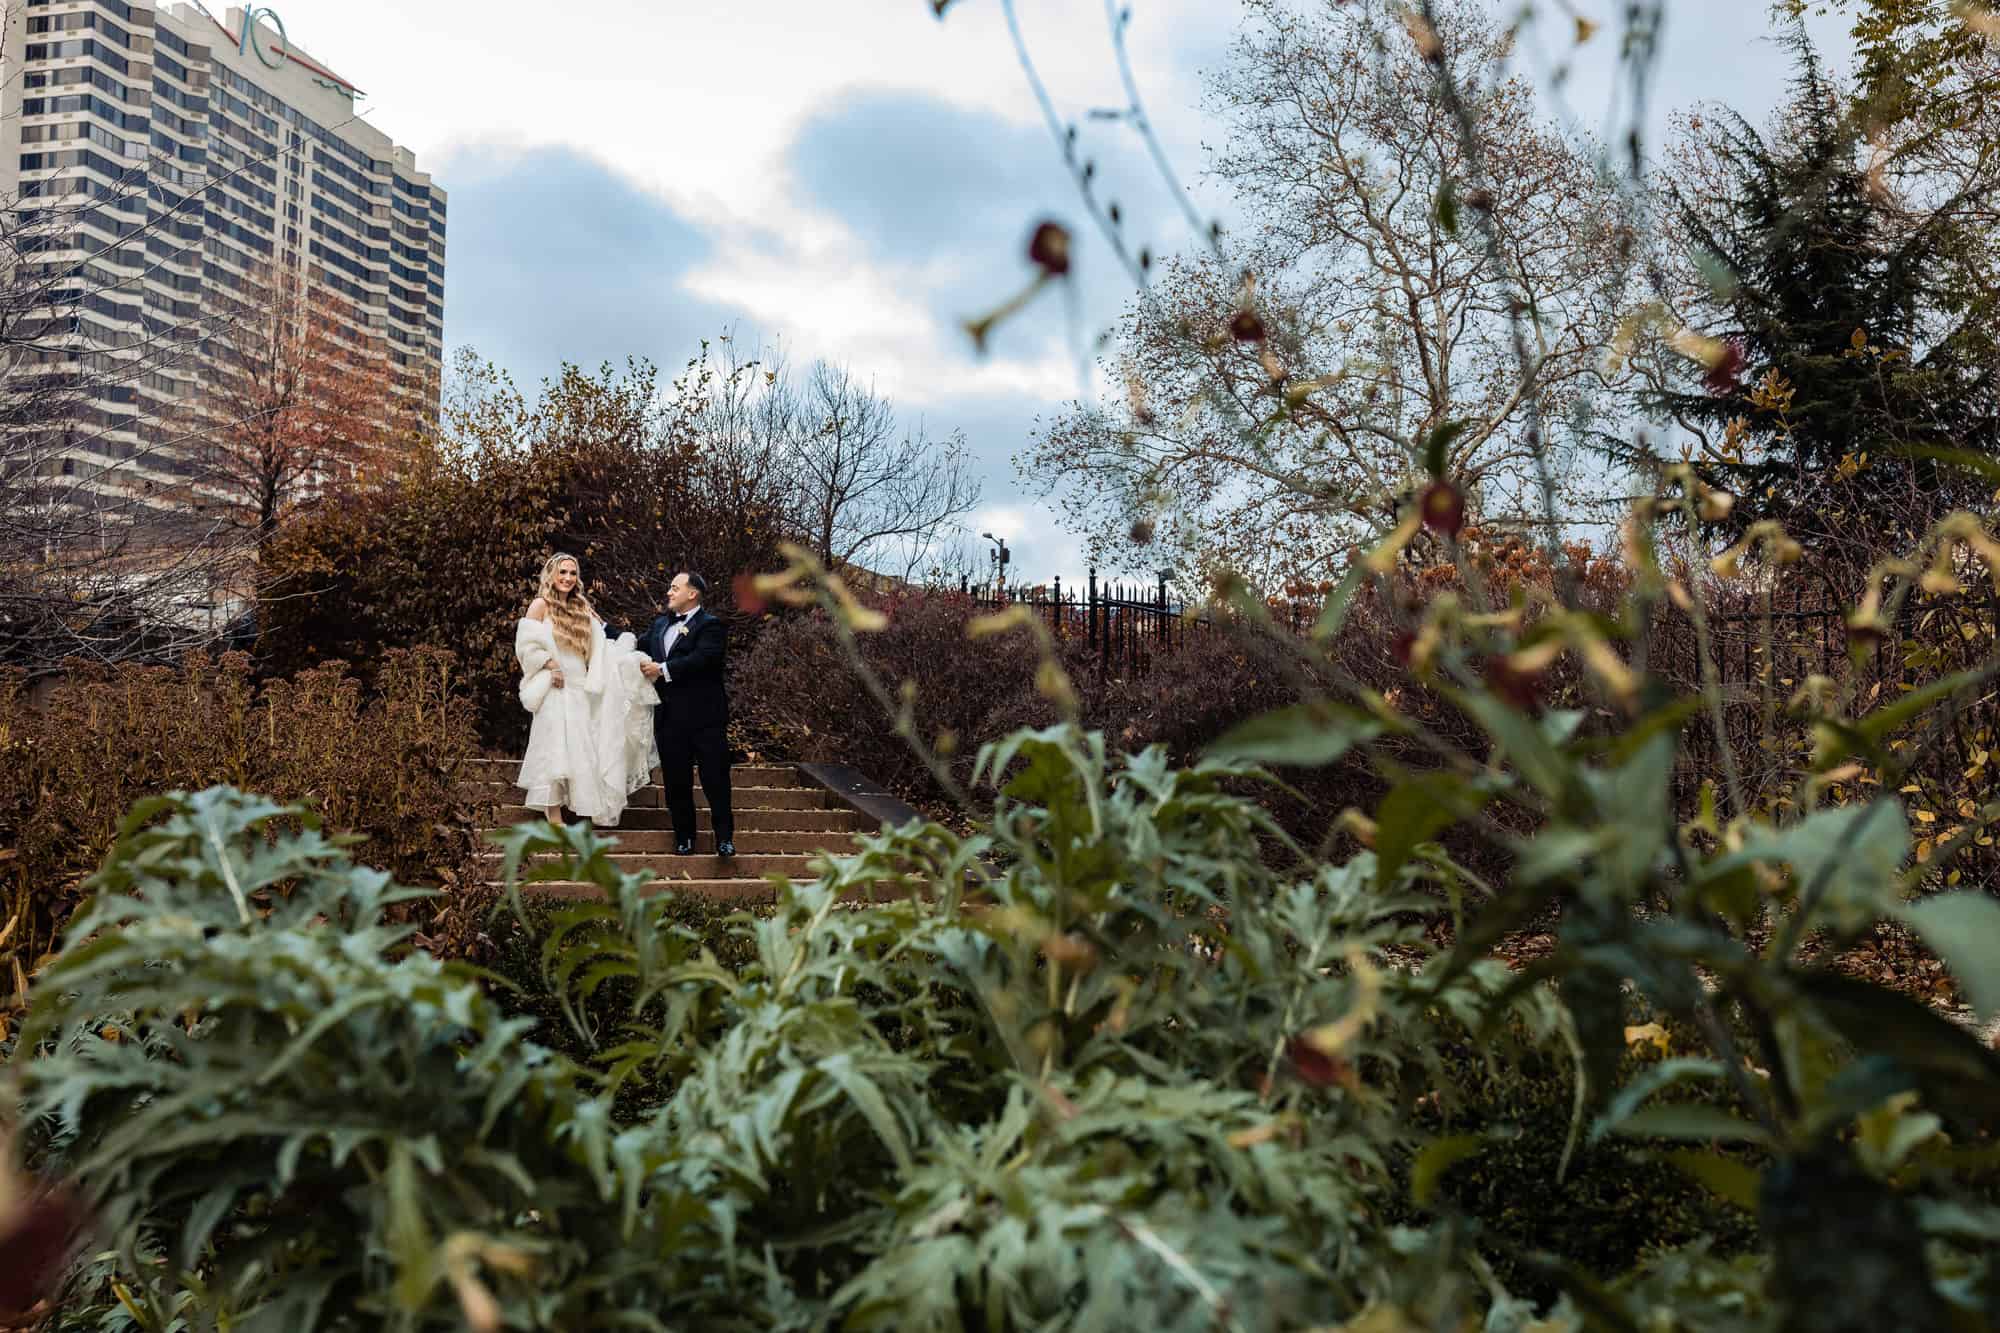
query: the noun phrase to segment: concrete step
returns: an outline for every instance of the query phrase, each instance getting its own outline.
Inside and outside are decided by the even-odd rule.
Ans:
[[[735,842],[739,858],[774,855],[805,855],[824,850],[842,853],[851,850],[848,834],[804,831],[747,830],[738,825]],[[661,855],[673,853],[673,834],[670,829],[621,830],[600,830],[605,838],[617,840],[617,855],[632,854]],[[703,824],[695,835],[695,847],[702,853],[713,852],[715,841],[712,830]]]
[[[847,809],[744,809],[739,803],[733,811],[738,834],[755,831],[806,832],[840,836],[858,832],[874,833],[879,827],[865,815]],[[603,831],[621,834],[632,831],[671,830],[671,812],[659,807],[627,808],[618,826]],[[545,819],[545,812],[520,806],[503,806],[498,817],[508,825]],[[696,829],[704,833],[711,828],[711,816],[707,806],[697,803]]]
[[[795,787],[809,785],[792,765],[738,764],[731,767],[732,781],[734,786],[780,787]],[[511,785],[518,774],[521,761],[517,759],[481,759],[467,760],[466,775],[472,780],[501,782]]]
[[[758,854],[740,853],[730,859],[709,854],[675,855],[670,852],[617,852],[607,855],[610,863],[625,874],[649,870],[665,879],[712,879],[759,878],[768,874],[780,874],[802,880],[814,878],[811,866],[817,857],[807,854],[772,853]],[[531,865],[550,859],[546,855],[530,858]],[[501,859],[497,852],[487,859],[496,867]]]
[[[733,808],[739,811],[751,809],[827,809],[827,793],[821,789],[743,786],[732,783]],[[509,781],[487,781],[468,784],[474,795],[484,799],[500,801],[509,806],[518,805],[524,790]],[[662,808],[664,804],[664,789],[657,785],[650,784],[633,792],[627,808]],[[697,782],[694,797],[697,807],[706,806],[708,800]]]
[[[643,896],[651,897],[669,891],[681,896],[698,897],[721,903],[764,904],[775,902],[777,891],[769,881],[758,879],[708,879],[694,880],[655,881],[645,886]],[[546,881],[522,884],[522,896],[574,900],[602,899],[605,892],[594,884],[569,881]]]
[[[663,879],[648,883],[642,890],[642,896],[651,897],[669,891],[679,896],[704,898],[717,903],[741,904],[747,906],[774,903],[777,895],[776,887],[766,879],[711,879],[669,880]],[[575,900],[603,899],[604,891],[594,884],[570,881],[543,881],[521,885],[522,896]],[[882,884],[871,895],[879,902],[903,901],[908,893],[891,884]],[[861,902],[868,896],[857,892],[850,897],[852,901]]]

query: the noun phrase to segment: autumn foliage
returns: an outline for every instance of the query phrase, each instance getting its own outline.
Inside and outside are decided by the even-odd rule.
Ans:
[[[690,414],[658,402],[650,368],[634,366],[624,373],[567,370],[532,406],[502,389],[459,415],[453,436],[418,453],[402,477],[378,491],[343,494],[282,531],[267,551],[260,649],[270,669],[284,673],[336,657],[369,674],[389,648],[428,644],[448,647],[458,656],[488,744],[518,746],[527,721],[513,695],[515,625],[532,595],[534,574],[552,549],[576,553],[593,602],[614,629],[641,629],[664,604],[666,585],[680,568],[705,572],[711,579],[710,609],[730,618],[732,575],[774,563],[779,534],[775,513],[737,500],[730,476],[706,455]]]
[[[318,286],[301,290],[288,275],[272,270],[247,281],[236,319],[213,343],[208,386],[189,422],[204,459],[199,474],[206,489],[220,493],[232,520],[264,542],[300,506],[334,487],[377,484],[394,475],[418,423],[401,412],[393,391],[385,341],[362,330],[351,305]]]
[[[242,653],[217,660],[194,654],[177,667],[131,665],[94,669],[81,665],[31,700],[18,673],[0,673],[0,926],[0,993],[26,992],[22,980],[44,960],[136,802],[226,779],[283,799],[308,800],[331,829],[364,835],[358,858],[410,882],[463,888],[477,878],[477,815],[460,783],[465,759],[474,749],[473,712],[460,674],[448,653],[428,650],[387,655],[367,688],[336,660],[259,683]]]

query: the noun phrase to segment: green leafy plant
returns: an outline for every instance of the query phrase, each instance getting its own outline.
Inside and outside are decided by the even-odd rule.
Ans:
[[[734,928],[750,955],[732,972],[642,878],[617,875],[593,831],[527,825],[507,835],[510,863],[538,850],[561,853],[546,870],[598,882],[607,898],[549,914],[544,970],[586,1061],[540,1047],[463,969],[419,954],[385,917],[409,893],[348,861],[302,811],[219,790],[139,806],[37,998],[15,1067],[44,1169],[62,1172],[94,1201],[116,1260],[113,1292],[151,1328],[185,1317],[276,1327],[449,1323],[472,1314],[546,1327],[638,1308],[708,1327],[958,1327],[987,1309],[1007,1324],[1088,1327],[1136,1310],[1172,1328],[1346,1318],[1377,1294],[1428,1289],[1443,1308],[1471,1308],[1477,1287],[1404,1270],[1380,1223],[1396,1160],[1419,1146],[1397,1108],[1436,1081],[1431,1012],[1482,1013],[1503,979],[1490,964],[1439,988],[1393,960],[1420,943],[1405,900],[1375,893],[1371,860],[1286,883],[1240,849],[1267,816],[1219,786],[1250,771],[1221,761],[1175,771],[1157,751],[1117,762],[1098,738],[1065,726],[993,746],[979,767],[1005,783],[992,834],[968,840],[926,824],[881,834]],[[979,905],[962,893],[967,868],[999,842],[1013,847],[1013,868]],[[663,1102],[621,1120],[616,1093],[637,1082],[666,1090]],[[919,891],[885,902],[858,901],[897,883]],[[623,986],[615,1021],[592,997]]]

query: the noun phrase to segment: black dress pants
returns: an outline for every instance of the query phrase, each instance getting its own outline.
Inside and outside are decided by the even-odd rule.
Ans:
[[[717,842],[733,842],[729,753],[725,725],[688,729],[669,726],[659,728],[656,738],[661,758],[664,791],[677,843],[691,842],[695,837],[696,813],[693,795],[694,770],[698,769],[703,790],[710,807],[713,832]]]

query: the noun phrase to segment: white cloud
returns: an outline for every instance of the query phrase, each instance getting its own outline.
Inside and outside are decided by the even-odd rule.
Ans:
[[[527,0],[289,0],[283,7],[288,31],[306,49],[367,89],[369,118],[423,155],[472,136],[592,147],[696,217],[753,218],[760,206],[788,204],[778,165],[784,147],[813,108],[855,88],[902,88],[1029,121],[1037,119],[996,4],[966,0],[940,22],[924,0],[761,0],[732,4],[614,0],[556,10]],[[1022,0],[1022,19],[1046,78],[1071,109],[1119,101],[1114,71],[1096,9],[1067,0]],[[1164,70],[1182,33],[1214,25],[1213,7],[1191,0],[1145,5],[1131,42],[1141,67]],[[1157,114],[1165,124],[1185,122],[1186,88],[1168,86]]]
[[[706,237],[709,251],[678,280],[689,301],[742,311],[750,333],[782,340],[796,360],[830,356],[873,376],[899,402],[918,411],[973,397],[1032,396],[1054,407],[1078,394],[1077,359],[1047,337],[1009,342],[1006,354],[975,362],[938,292],[984,289],[966,260],[885,260],[837,219],[817,210],[792,176],[787,154],[803,126],[845,97],[901,90],[1040,131],[1041,122],[996,0],[960,0],[941,22],[927,0],[613,0],[552,8],[536,0],[280,0],[287,30],[308,51],[370,91],[365,114],[453,187],[449,167],[476,159],[468,150],[560,145],[596,158],[662,199]],[[1666,107],[1722,97],[1759,114],[1779,98],[1787,72],[1781,54],[1763,42],[1765,6],[1733,0],[1671,0],[1651,127],[1657,130]],[[1132,0],[1131,53],[1151,115],[1181,174],[1198,182],[1200,141],[1215,132],[1201,117],[1195,65],[1221,53],[1240,11],[1215,0]],[[1021,21],[1063,116],[1123,102],[1101,6],[1093,0],[1020,0]],[[1028,576],[1080,573],[1077,542],[1058,530],[1045,503],[995,504],[987,523],[1017,522]],[[1580,53],[1569,90],[1572,109],[1587,123],[1600,122],[1612,88],[1609,76],[1622,7],[1605,0],[1578,0],[1606,28]],[[454,294],[481,276],[448,267],[447,320]],[[1161,193],[1160,230],[1185,235]],[[633,348],[671,363],[683,348]],[[1089,334],[1116,312],[1088,310]],[[995,274],[993,300],[1006,296],[1009,277]]]

